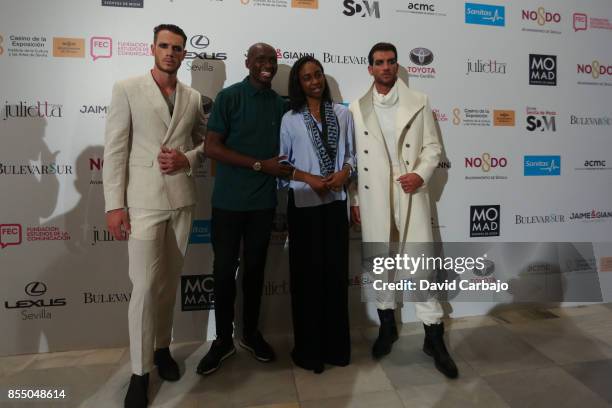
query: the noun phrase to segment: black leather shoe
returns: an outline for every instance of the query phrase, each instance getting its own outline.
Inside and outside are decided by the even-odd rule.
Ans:
[[[249,351],[253,354],[256,359],[262,362],[270,362],[275,360],[275,354],[273,350],[269,344],[264,339],[259,331],[258,331],[253,334],[245,337],[241,339],[239,343],[241,347]]]
[[[149,373],[141,375],[132,374],[130,382],[126,396],[124,402],[124,408],[146,408],[148,404],[148,400],[147,396],[149,380]]]
[[[208,352],[200,361],[196,370],[197,374],[202,375],[206,375],[211,374],[217,370],[220,366],[222,361],[228,358],[236,352],[232,338],[226,341],[221,339],[214,340]]]
[[[442,373],[447,377],[453,379],[458,377],[458,370],[455,363],[449,354],[444,343],[444,326],[442,322],[438,324],[424,325],[426,335],[423,347],[423,351],[428,355],[433,357],[434,359],[436,369]]]
[[[372,349],[372,355],[374,359],[378,359],[390,353],[394,342],[398,340],[398,334],[394,316],[394,309],[377,309],[381,325],[380,325],[378,337],[375,342]]]
[[[307,370],[312,371],[316,374],[320,374],[324,372],[325,367],[322,362],[308,361],[305,359],[303,359],[294,349],[291,353],[292,360],[295,365],[303,369]]]
[[[154,356],[154,363],[157,367],[159,376],[163,379],[167,381],[178,381],[180,378],[180,373],[178,365],[171,355],[170,356],[169,348],[163,348],[155,351]]]

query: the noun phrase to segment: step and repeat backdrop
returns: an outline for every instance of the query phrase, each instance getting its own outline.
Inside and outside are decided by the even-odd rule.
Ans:
[[[131,287],[127,274],[127,244],[114,241],[105,225],[102,178],[104,131],[113,82],[149,71],[153,64],[150,48],[153,27],[161,23],[176,23],[188,33],[187,54],[178,78],[213,99],[221,89],[246,77],[245,52],[252,43],[267,42],[277,50],[279,68],[273,87],[286,96],[289,70],[296,59],[309,53],[323,63],[335,101],[347,104],[364,94],[372,82],[367,70],[367,53],[374,42],[392,41],[399,50],[400,75],[412,88],[429,94],[444,145],[444,155],[431,183],[432,227],[439,242],[532,242],[535,249],[543,242],[594,242],[592,251],[573,260],[572,270],[593,270],[598,274],[603,302],[612,298],[612,237],[612,6],[608,0],[574,1],[497,1],[486,4],[461,1],[353,0],[141,0],[39,1],[3,2],[0,14],[0,280],[0,331],[0,355],[127,345],[127,311]],[[210,197],[215,174],[214,164],[207,160],[196,170],[199,201],[176,305],[175,340],[203,340],[214,336],[214,305],[210,232]],[[286,215],[281,205],[276,215],[267,268],[261,324],[265,332],[291,330]],[[359,230],[354,227],[351,238],[351,317],[354,327],[376,322],[373,305],[362,303],[360,292],[367,280],[361,275]],[[497,306],[492,302],[449,302],[450,316],[485,314]],[[404,305],[402,320],[416,320],[411,304]],[[522,268],[525,258],[512,261]]]

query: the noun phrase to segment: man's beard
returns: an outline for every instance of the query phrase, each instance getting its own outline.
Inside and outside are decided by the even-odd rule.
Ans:
[[[166,73],[170,75],[173,75],[177,73],[179,68],[180,68],[180,64],[174,69],[173,70],[169,70],[164,68],[157,63],[157,60],[155,63],[156,68],[160,71]]]

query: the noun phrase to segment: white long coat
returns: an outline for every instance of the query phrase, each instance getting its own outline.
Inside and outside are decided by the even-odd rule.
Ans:
[[[428,182],[439,162],[441,150],[440,140],[429,103],[426,95],[408,88],[402,80],[398,78],[399,104],[397,112],[396,128],[398,139],[397,151],[402,174],[413,172],[418,174],[424,181],[424,185],[411,194],[403,194],[400,200],[400,242],[429,242],[433,240],[432,234]],[[363,242],[389,242],[391,222],[391,169],[384,140],[373,105],[373,85],[365,95],[349,106],[354,118],[358,174],[357,181],[350,186],[350,204],[360,206]]]

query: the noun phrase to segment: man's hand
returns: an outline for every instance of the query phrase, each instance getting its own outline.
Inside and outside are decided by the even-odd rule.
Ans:
[[[169,148],[165,146],[161,146],[161,150],[157,157],[158,162],[160,166],[160,169],[163,174],[170,174],[182,169],[189,168],[190,164],[186,156],[182,152],[172,148]]]
[[[405,193],[412,193],[424,184],[424,180],[416,173],[408,173],[401,176],[396,180],[400,182],[402,188]]]
[[[328,189],[337,192],[342,190],[342,188],[347,181],[350,175],[350,169],[348,166],[344,166],[343,169],[328,176],[323,179],[323,181],[326,185]]]
[[[359,225],[361,225],[360,210],[359,206],[351,206],[350,209],[351,220],[354,224]]]
[[[108,228],[112,234],[115,239],[120,241],[128,239],[129,235],[131,231],[131,226],[129,220],[129,216],[127,210],[123,209],[116,209],[110,211],[106,213],[106,220]]]
[[[267,174],[278,177],[287,178],[291,177],[294,169],[291,165],[280,163],[280,161],[287,159],[287,156],[278,156],[265,160],[261,161],[262,166],[261,171]]]

